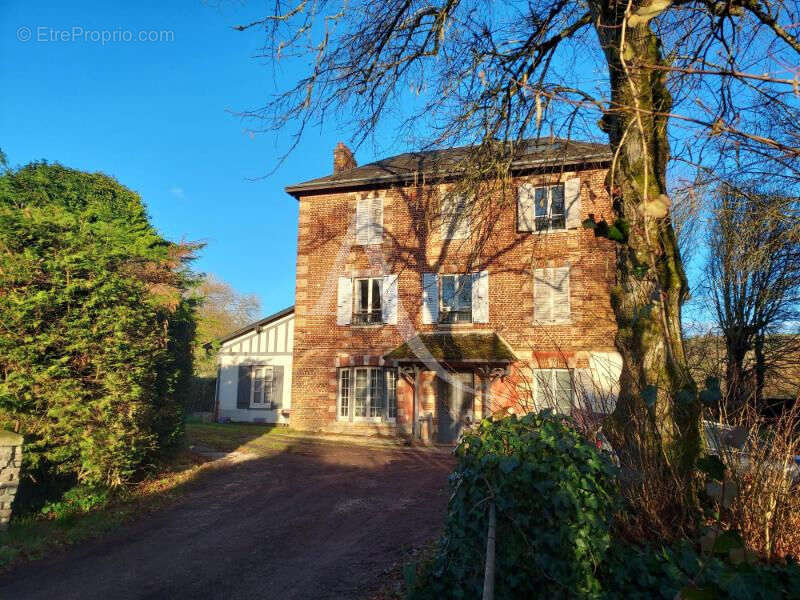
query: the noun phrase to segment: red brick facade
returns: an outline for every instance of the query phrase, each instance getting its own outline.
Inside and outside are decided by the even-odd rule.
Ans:
[[[387,187],[377,190],[336,190],[300,193],[291,425],[299,429],[353,430],[354,424],[337,422],[337,366],[383,363],[381,357],[415,333],[442,330],[442,325],[422,325],[422,273],[463,273],[471,263],[471,271],[489,271],[489,323],[449,326],[454,331],[495,331],[506,340],[522,363],[536,362],[544,366],[587,367],[588,351],[614,351],[615,324],[608,295],[615,276],[614,242],[596,238],[591,230],[581,228],[543,233],[518,233],[515,199],[486,204],[484,223],[473,226],[473,238],[483,235],[485,242],[440,239],[436,218],[442,184]],[[384,275],[398,273],[398,325],[336,326],[337,281],[338,276]],[[570,266],[571,323],[567,325],[539,325],[533,319],[533,269]],[[582,220],[590,214],[611,220],[611,202],[604,188],[605,168],[593,168],[579,171],[531,173],[514,179],[513,189],[520,183],[551,184],[579,176]],[[384,195],[383,244],[370,246],[356,246],[352,232],[357,198],[371,191]],[[407,430],[412,412],[410,385],[399,383],[397,425]],[[496,381],[491,392],[511,403],[515,397],[516,382],[526,378],[520,368],[504,381]],[[420,396],[422,412],[435,411],[433,373],[425,373]]]

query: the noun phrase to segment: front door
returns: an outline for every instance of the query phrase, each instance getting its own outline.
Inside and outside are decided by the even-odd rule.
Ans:
[[[467,417],[473,418],[474,390],[474,376],[472,372],[457,372],[449,374],[449,381],[437,377],[437,393],[438,433],[437,439],[441,443],[453,443],[458,439],[465,424]]]

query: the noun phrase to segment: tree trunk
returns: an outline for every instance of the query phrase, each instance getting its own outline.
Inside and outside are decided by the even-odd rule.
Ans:
[[[621,459],[633,469],[641,468],[642,461],[652,461],[688,482],[700,449],[700,408],[696,387],[687,366],[681,327],[681,307],[687,293],[687,282],[670,217],[666,181],[666,173],[669,150],[666,114],[670,112],[672,100],[667,88],[665,72],[638,67],[643,64],[664,64],[659,40],[646,22],[631,26],[626,18],[626,3],[592,1],[590,5],[595,16],[596,30],[604,49],[610,74],[611,103],[601,122],[615,156],[606,184],[613,198],[615,214],[623,231],[627,228],[627,239],[617,246],[617,282],[612,291],[612,303],[618,326],[616,345],[623,359],[619,398],[610,425],[610,432]]]
[[[728,416],[736,414],[744,405],[747,398],[745,366],[745,361],[748,348],[739,343],[735,340],[726,340],[726,352],[727,356],[726,365],[726,372],[724,408]]]
[[[763,392],[765,383],[766,371],[766,360],[764,350],[765,341],[763,333],[755,336],[754,347],[755,361],[754,372],[754,388],[753,392],[755,405],[759,411],[763,410],[764,404]]]

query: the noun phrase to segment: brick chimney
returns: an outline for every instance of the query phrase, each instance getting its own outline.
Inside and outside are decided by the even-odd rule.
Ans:
[[[333,173],[335,174],[355,168],[357,164],[352,152],[343,142],[339,142],[334,150],[334,168]]]

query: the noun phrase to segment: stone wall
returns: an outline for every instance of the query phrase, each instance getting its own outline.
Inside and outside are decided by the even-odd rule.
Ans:
[[[610,288],[615,282],[615,243],[595,236],[592,230],[580,228],[544,233],[518,232],[515,202],[498,202],[484,220],[492,226],[478,257],[470,256],[476,245],[471,240],[457,241],[441,240],[436,216],[445,185],[416,185],[373,190],[384,198],[383,211],[384,235],[381,245],[359,246],[347,231],[354,221],[357,199],[370,190],[309,193],[300,197],[299,213],[291,426],[301,429],[335,429],[343,425],[336,422],[337,366],[382,364],[381,357],[415,332],[433,332],[444,327],[421,323],[422,273],[461,273],[469,263],[472,271],[489,271],[489,322],[451,326],[456,331],[492,330],[504,337],[520,360],[545,367],[588,368],[590,352],[613,352],[616,324],[610,302]],[[383,275],[398,273],[398,325],[336,326],[336,284],[338,276],[359,277]],[[570,266],[571,323],[543,326],[533,319],[533,270],[537,268]],[[592,213],[596,219],[613,220],[612,204],[604,186],[606,168],[587,168],[580,171],[534,172],[516,179],[512,187],[525,183],[548,185],[580,177],[582,220]],[[406,430],[411,411],[410,392],[401,381],[398,392],[398,427]],[[433,386],[427,379],[422,400],[424,409],[433,403]]]
[[[12,432],[0,431],[0,530],[6,530],[11,517],[13,501],[17,491],[22,458],[22,449],[23,437]]]

